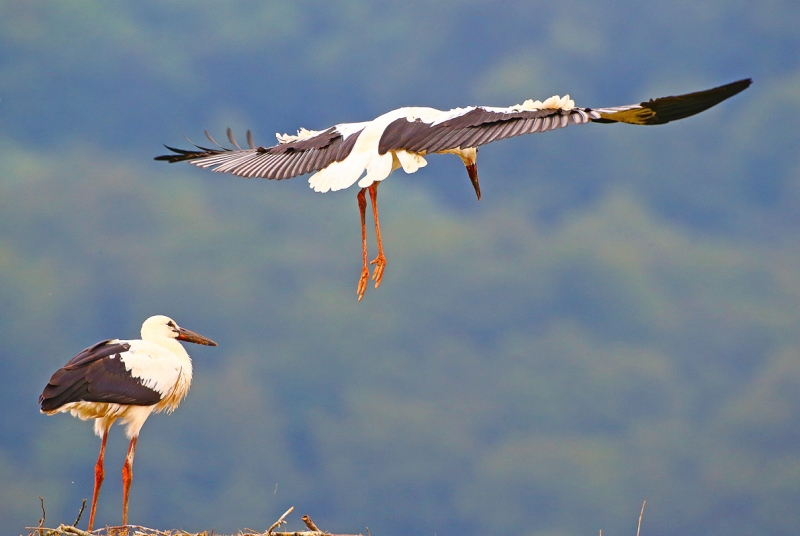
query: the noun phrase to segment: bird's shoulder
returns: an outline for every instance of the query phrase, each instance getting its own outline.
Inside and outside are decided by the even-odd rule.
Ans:
[[[128,353],[133,354],[139,354],[146,353],[151,354],[170,353],[168,349],[157,343],[149,340],[135,339],[130,340],[124,340],[119,342],[124,343],[128,346]]]
[[[178,371],[182,365],[180,358],[172,350],[152,341],[144,340],[130,340],[126,341],[121,341],[127,344],[128,350],[120,355],[120,360],[125,364],[128,369],[138,369],[141,367],[154,368],[161,368]]]
[[[107,339],[96,343],[84,349],[71,359],[63,368],[68,370],[72,370],[90,365],[90,364],[99,360],[127,352],[130,347],[129,341],[123,341],[116,339]]]

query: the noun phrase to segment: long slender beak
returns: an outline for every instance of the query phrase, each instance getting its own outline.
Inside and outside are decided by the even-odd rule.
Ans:
[[[217,346],[217,344],[212,340],[187,329],[179,327],[178,332],[177,340],[198,344],[210,346]]]
[[[477,162],[473,162],[469,164],[465,164],[468,174],[474,188],[476,194],[479,201],[481,200],[481,194],[478,175],[477,166]]]

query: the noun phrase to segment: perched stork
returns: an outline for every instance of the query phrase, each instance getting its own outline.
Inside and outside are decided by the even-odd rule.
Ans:
[[[618,122],[639,125],[663,124],[699,113],[746,89],[752,83],[748,78],[719,87],[689,94],[654,99],[637,104],[603,108],[577,108],[568,95],[551,97],[543,102],[530,100],[511,107],[472,106],[444,111],[423,107],[403,107],[384,114],[369,122],[339,124],[322,131],[300,129],[296,135],[277,134],[278,145],[269,147],[255,146],[250,131],[246,132],[249,149],[241,149],[228,128],[228,138],[235,149],[222,148],[206,131],[206,136],[217,148],[198,147],[188,151],[166,146],[173,153],[154,158],[172,163],[186,161],[194,165],[249,178],[256,177],[279,180],[314,172],[308,182],[316,192],[334,191],[350,187],[357,182],[361,189],[357,196],[361,219],[363,266],[357,289],[358,301],[362,299],[369,278],[365,221],[366,201],[365,192],[369,191],[374,218],[378,255],[370,264],[376,264],[372,277],[376,288],[380,285],[386,264],[378,219],[377,192],[379,182],[387,178],[392,171],[401,167],[407,173],[413,173],[427,164],[424,156],[432,153],[453,154],[462,159],[479,201],[481,197],[476,160],[478,147],[505,138],[557,129],[573,124]]]
[[[192,363],[188,354],[178,340],[216,347],[214,341],[179,326],[170,318],[159,315],[148,318],[141,327],[141,340],[105,340],[83,350],[52,376],[39,399],[42,413],[50,415],[61,412],[68,412],[82,420],[94,419],[94,433],[102,438],[100,452],[95,468],[95,479],[88,531],[93,531],[97,501],[104,476],[104,455],[109,429],[118,418],[127,425],[126,434],[130,442],[122,472],[123,482],[123,500],[122,525],[127,525],[129,491],[133,476],[132,469],[139,431],[152,412],[174,411],[188,392],[192,378]]]

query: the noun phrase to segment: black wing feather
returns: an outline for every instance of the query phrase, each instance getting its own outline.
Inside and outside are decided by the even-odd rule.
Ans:
[[[257,177],[278,180],[286,179],[323,169],[332,163],[345,159],[350,153],[361,131],[352,134],[345,139],[334,126],[309,138],[279,144],[271,147],[254,147],[252,136],[248,131],[247,141],[250,148],[241,149],[229,129],[226,133],[229,140],[237,149],[230,149],[221,146],[217,149],[211,149],[195,145],[198,150],[187,150],[164,146],[174,154],[156,156],[155,160],[172,163],[186,161],[200,167],[212,167],[217,170],[229,172],[235,175],[247,177]]]
[[[458,148],[463,149],[476,147],[506,138],[561,128],[570,124],[622,122],[645,125],[662,124],[695,115],[725,100],[749,87],[752,79],[745,79],[708,90],[682,95],[655,99],[639,104],[610,108],[589,108],[521,110],[517,111],[495,111],[481,107],[476,107],[440,123],[434,124],[400,118],[389,124],[385,130],[379,143],[379,153],[384,154],[391,150],[405,150],[422,154],[444,151]]]
[[[143,385],[140,379],[132,377],[126,369],[121,356],[130,349],[130,344],[106,340],[89,347],[70,360],[65,366],[54,373],[39,398],[40,409],[46,412],[55,410],[68,403],[81,401],[94,402],[107,402],[131,405],[154,405],[162,399],[158,392]]]
[[[434,125],[417,120],[409,121],[405,118],[398,119],[389,124],[383,134],[379,143],[379,153],[384,155],[387,151],[403,149],[411,152],[424,153],[431,153],[450,149],[475,147],[498,140],[529,133],[539,124],[536,120],[541,118],[574,112],[563,112],[557,109],[527,110],[509,113],[492,111],[477,107],[451,119]],[[528,122],[530,126],[515,127]],[[578,114],[576,121],[584,122]]]
[[[692,116],[710,108],[748,88],[752,83],[752,79],[748,78],[707,90],[682,95],[659,98],[640,103],[638,107],[618,111],[598,109],[601,113],[601,119],[592,119],[596,122],[622,122],[631,124],[650,125],[658,125]]]

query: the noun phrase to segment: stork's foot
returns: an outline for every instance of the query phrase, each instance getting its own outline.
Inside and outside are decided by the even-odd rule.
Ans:
[[[372,279],[375,283],[375,287],[376,289],[380,286],[386,264],[386,259],[381,253],[369,264],[375,264],[376,266],[373,272]]]
[[[358,301],[362,299],[366,290],[367,284],[369,280],[369,271],[368,267],[364,264],[362,271],[359,281],[357,289]]]

